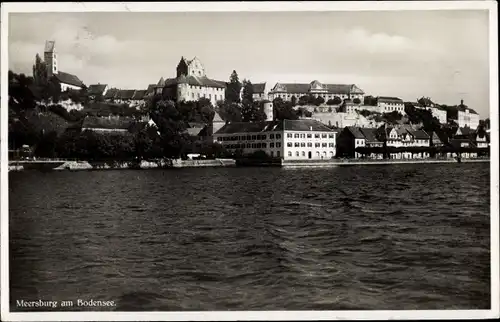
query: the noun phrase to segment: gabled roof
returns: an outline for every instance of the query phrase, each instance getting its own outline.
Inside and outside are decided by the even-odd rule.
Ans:
[[[374,142],[381,142],[381,141],[377,139],[377,129],[375,128],[360,128],[360,130],[363,134],[367,143]]]
[[[44,52],[47,53],[51,52],[50,53],[54,52],[55,46],[55,41],[46,41],[45,46]]]
[[[140,100],[144,99],[144,98],[146,94],[146,90],[136,90],[131,99],[134,100]]]
[[[215,110],[214,116],[212,120],[212,122],[225,122],[222,118],[220,114],[216,111]]]
[[[302,83],[277,83],[273,89],[273,91],[278,92],[284,92],[276,88],[282,86],[285,93],[291,93],[304,94],[309,92],[313,83],[316,85],[318,84],[330,94],[342,94],[346,95],[352,93],[363,94],[364,92],[353,84],[322,84],[316,81],[314,81],[308,84]]]
[[[105,90],[107,86],[107,84],[91,84],[93,85],[89,85],[88,89],[88,93],[91,95],[98,95],[102,94]]]
[[[430,136],[423,130],[412,130],[414,131],[409,131],[414,137],[416,139],[423,140],[428,139],[426,140],[430,139]]]
[[[112,118],[92,116],[86,116],[83,121],[82,125],[82,129],[115,129],[128,130],[135,119],[129,118]]]
[[[180,84],[184,83],[188,84],[192,86],[213,87],[220,88],[224,88],[226,87],[225,82],[217,81],[218,80],[213,80],[205,76],[200,77],[194,76],[188,76],[182,75],[176,79],[176,83]],[[173,82],[170,84],[168,85],[173,85]]]
[[[363,133],[362,133],[360,128],[358,127],[350,126],[345,128],[352,134],[355,139],[365,139],[365,137]]]
[[[157,86],[164,86],[165,85],[165,81],[163,77],[162,76],[157,84]]]
[[[115,88],[110,88],[112,89],[109,89],[106,93],[104,97],[106,99],[111,99],[115,98],[117,94],[119,91],[119,90]]]
[[[472,148],[476,147],[474,143],[469,139],[451,139],[449,143],[452,147],[458,148],[461,147],[462,143],[468,143],[469,146],[467,147],[472,147]]]
[[[266,84],[264,81],[264,83],[260,83],[252,84],[253,92],[254,94],[259,93],[264,93]]]
[[[149,86],[148,84],[148,87],[146,91],[146,95],[149,94],[153,93],[155,88],[158,85],[154,84],[150,84]]]
[[[59,71],[56,75],[55,73],[54,75],[59,81],[59,82],[70,85],[81,87],[83,86],[83,82],[75,75]]]
[[[119,90],[115,98],[118,99],[124,100],[128,100],[132,98],[135,92],[135,90]]]
[[[473,129],[469,127],[461,127],[457,129],[457,133],[459,130],[461,134],[458,135],[460,135],[467,136],[475,133],[476,131]]]
[[[442,145],[443,143],[443,142],[440,138],[438,134],[436,132],[432,132],[430,136],[431,136],[432,140],[432,143],[435,145]]]

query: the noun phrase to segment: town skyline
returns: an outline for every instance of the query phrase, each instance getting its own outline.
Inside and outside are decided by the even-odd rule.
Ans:
[[[189,59],[197,56],[204,65],[208,77],[227,82],[232,71],[237,71],[241,81],[246,78],[255,83],[267,82],[271,88],[277,83],[308,83],[315,80],[325,83],[357,84],[369,96],[397,96],[406,101],[414,101],[421,96],[428,96],[438,103],[452,105],[459,104],[461,99],[471,108],[477,111],[483,119],[489,117],[489,96],[488,11],[458,11],[352,12],[258,12],[176,13],[18,13],[10,15],[9,44],[9,70],[30,75],[36,53],[43,57],[45,40],[56,40],[60,68],[76,75],[87,85],[99,83],[122,89],[145,89],[160,79],[175,77],[175,69],[182,56]]]

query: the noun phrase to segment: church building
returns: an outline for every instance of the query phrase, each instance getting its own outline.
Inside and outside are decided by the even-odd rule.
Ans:
[[[46,41],[44,52],[44,61],[46,65],[47,71],[47,76],[49,79],[54,75],[60,83],[61,89],[63,92],[69,89],[80,90],[84,85],[82,81],[75,75],[69,73],[63,72],[59,70],[57,53],[55,47],[55,41]]]

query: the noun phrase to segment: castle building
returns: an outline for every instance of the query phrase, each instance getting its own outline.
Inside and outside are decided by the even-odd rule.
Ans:
[[[225,82],[211,79],[206,76],[205,68],[199,59],[196,57],[191,60],[188,60],[182,57],[177,67],[177,73],[176,78],[165,79],[162,77],[157,84],[155,92],[157,94],[161,94],[166,98],[168,98],[177,102],[184,101],[195,101],[201,98],[207,98],[214,106],[219,101],[223,101],[225,98],[225,92],[226,86]]]
[[[59,82],[61,87],[61,91],[65,91],[69,89],[80,90],[84,85],[82,81],[75,75],[69,73],[63,72],[59,70],[57,52],[55,46],[55,41],[46,41],[44,52],[44,61],[46,65],[47,71],[47,76],[50,80],[54,75]]]
[[[277,83],[271,90],[268,95],[270,100],[274,100],[276,98],[280,98],[286,101],[291,101],[293,96],[298,100],[302,96],[312,95],[315,97],[322,97],[326,101],[338,97],[343,100],[346,99],[359,99],[362,104],[365,92],[355,85],[353,84],[323,84],[316,80],[315,80],[308,84],[294,83]]]
[[[461,104],[458,107],[458,122],[459,127],[468,127],[472,129],[476,129],[479,125],[479,117],[478,113],[474,110],[465,105],[463,100],[461,100]]]

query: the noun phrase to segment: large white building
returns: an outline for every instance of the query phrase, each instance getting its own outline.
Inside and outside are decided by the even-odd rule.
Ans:
[[[75,75],[63,72],[59,70],[57,52],[55,46],[55,41],[46,41],[44,52],[44,61],[46,65],[47,73],[48,78],[55,76],[59,82],[61,87],[61,91],[65,91],[69,89],[80,90],[84,85],[82,81]]]
[[[463,104],[463,99],[458,107],[458,123],[459,127],[468,127],[472,129],[476,129],[479,125],[479,120],[480,120],[479,116],[477,112]]]
[[[382,97],[377,97],[377,108],[379,113],[391,113],[395,111],[403,115],[405,115],[406,114],[404,110],[404,103],[402,99],[395,97],[384,97],[380,96]]]
[[[336,154],[336,132],[316,120],[304,120],[292,120],[253,122],[242,122],[228,123],[223,126],[213,135],[214,141],[219,143],[224,146],[227,150],[235,152],[240,151],[244,154],[249,154],[261,150],[271,157],[280,158],[286,160],[311,160],[332,159]]]
[[[286,101],[291,101],[294,96],[298,102],[300,97],[310,95],[317,97],[322,97],[325,101],[325,102],[337,96],[342,100],[351,98],[351,100],[358,99],[363,103],[364,93],[360,88],[353,84],[323,84],[316,80],[315,80],[308,84],[300,83],[277,83],[271,90],[268,95],[270,100],[274,100],[276,98],[280,98]]]
[[[400,126],[392,127],[384,126],[379,129],[381,136],[380,136],[385,142],[388,147],[430,147],[430,136],[423,130],[417,130],[408,125],[401,125]],[[429,152],[420,152],[416,153],[408,152],[399,152],[397,153],[391,153],[391,158],[399,159],[422,158],[429,158]]]
[[[219,101],[223,101],[225,98],[226,82],[214,80],[207,77],[204,67],[200,60],[196,57],[191,60],[188,60],[182,57],[177,67],[177,77],[175,78],[165,79],[161,78],[156,86],[156,94],[162,94],[166,97],[178,102],[183,101],[196,101],[202,98],[207,98],[214,106]]]

